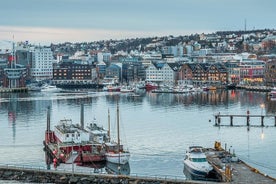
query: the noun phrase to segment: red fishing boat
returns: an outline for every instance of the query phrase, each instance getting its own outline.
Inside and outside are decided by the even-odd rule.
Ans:
[[[75,163],[82,164],[100,161],[105,161],[105,151],[103,148],[103,142],[96,140],[103,140],[103,138],[107,133],[106,131],[99,135],[99,130],[97,135],[90,131],[84,128],[83,119],[81,117],[81,125],[72,123],[72,120],[68,119],[60,120],[59,124],[54,127],[54,131],[50,130],[50,116],[48,111],[47,120],[47,129],[45,133],[45,140],[44,142],[45,150],[52,155],[53,158],[59,163]],[[82,107],[82,115],[83,113],[83,105]],[[94,137],[98,135],[98,138]]]

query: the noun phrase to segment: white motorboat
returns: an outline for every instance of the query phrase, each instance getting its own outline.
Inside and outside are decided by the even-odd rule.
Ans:
[[[44,84],[41,88],[41,92],[60,92],[61,90],[62,89],[55,87],[57,86],[46,84]]]
[[[191,146],[187,152],[186,153],[184,160],[184,170],[186,177],[190,178],[191,179],[199,180],[206,179],[210,173],[213,169],[213,168],[208,162],[205,154],[202,150],[202,147],[200,146]]]

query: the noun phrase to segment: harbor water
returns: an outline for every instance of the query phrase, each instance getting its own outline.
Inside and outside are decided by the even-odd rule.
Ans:
[[[47,107],[50,106],[51,116],[51,130],[62,118],[71,119],[76,123],[80,123],[80,106],[84,103],[84,124],[91,123],[93,118],[97,119],[98,124],[107,129],[108,119],[108,109],[110,110],[111,120],[111,129],[112,137],[116,137],[116,107],[118,102],[120,111],[121,141],[130,151],[131,157],[129,162],[130,170],[130,175],[151,176],[162,176],[184,178],[183,169],[183,160],[186,149],[192,145],[200,145],[204,147],[213,147],[215,141],[220,141],[227,150],[234,151],[237,156],[262,172],[276,178],[276,159],[275,155],[276,149],[276,129],[273,116],[276,115],[276,102],[268,98],[267,93],[239,90],[218,90],[214,91],[182,94],[170,94],[139,91],[139,96],[133,96],[129,94],[101,92],[85,93],[45,93],[41,92],[19,93],[6,93],[0,94],[0,164],[28,165],[42,167],[46,167],[45,154],[43,150],[43,144],[47,115]],[[227,114],[245,114],[249,111],[252,114],[272,115],[272,117],[265,117],[264,121],[265,127],[257,127],[253,126],[249,128],[245,126],[235,127],[224,126],[215,127],[214,113]],[[234,123],[246,125],[246,118],[233,119]],[[250,120],[250,124],[260,125],[261,120],[256,118]],[[221,120],[225,124],[229,124],[229,119],[225,118]],[[59,165],[63,169],[71,166]]]

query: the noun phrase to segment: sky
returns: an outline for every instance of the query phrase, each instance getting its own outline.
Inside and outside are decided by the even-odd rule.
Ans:
[[[271,29],[276,29],[276,13],[275,9],[276,5],[276,0],[1,0],[0,13],[0,43],[8,43],[11,41],[29,41],[29,43],[46,45],[52,43],[75,42],[87,42],[112,39],[117,40],[122,39],[173,35],[174,36],[206,33],[210,33],[218,31],[237,30],[244,30],[246,25],[247,30],[268,28]]]

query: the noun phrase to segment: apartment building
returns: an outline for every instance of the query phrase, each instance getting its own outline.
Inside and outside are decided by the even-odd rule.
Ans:
[[[30,50],[32,54],[31,68],[31,72],[30,73],[32,77],[33,80],[38,81],[47,80],[52,79],[53,75],[53,61],[54,63],[53,53],[50,48],[42,47],[38,47],[34,48],[31,48]]]

